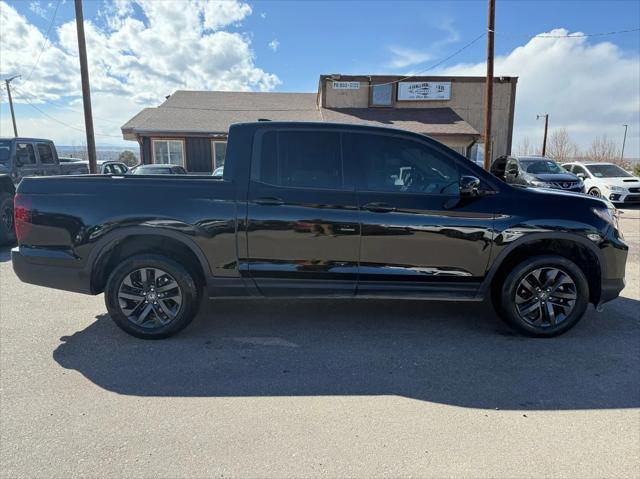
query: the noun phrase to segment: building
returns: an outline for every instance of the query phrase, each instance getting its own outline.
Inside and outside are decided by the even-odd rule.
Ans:
[[[402,77],[395,76],[321,75],[317,93],[227,92],[213,91],[177,91],[171,95],[158,107],[144,109],[121,127],[124,139],[137,141],[140,146],[140,156],[144,163],[170,163],[183,165],[188,171],[196,173],[209,173],[224,164],[227,134],[231,124],[261,120],[288,121],[325,121],[395,127],[430,136],[471,159],[479,160],[478,153],[482,151],[484,123],[483,103],[485,83],[485,77],[438,76]],[[513,77],[494,78],[493,127],[493,157],[511,153],[512,136],[517,78]]]

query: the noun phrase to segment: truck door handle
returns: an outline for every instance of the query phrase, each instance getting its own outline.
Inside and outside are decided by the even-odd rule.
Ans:
[[[254,202],[259,205],[266,206],[270,205],[272,206],[276,206],[283,205],[284,201],[280,198],[276,197],[260,197],[262,198],[255,199]]]
[[[392,212],[396,210],[396,208],[386,203],[376,202],[372,202],[364,205],[363,209],[373,212],[384,213],[388,212]]]

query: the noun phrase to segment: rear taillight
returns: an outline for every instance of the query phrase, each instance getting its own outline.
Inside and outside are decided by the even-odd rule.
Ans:
[[[16,194],[14,198],[14,220],[17,240],[19,244],[28,234],[31,227],[32,215],[32,211],[30,207],[30,202],[22,195]]]

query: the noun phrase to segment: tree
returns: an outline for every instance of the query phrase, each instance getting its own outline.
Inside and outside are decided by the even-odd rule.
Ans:
[[[128,150],[124,150],[119,154],[118,161],[120,161],[124,163],[129,167],[134,166],[138,163],[138,160],[136,156],[132,151]]]
[[[567,131],[565,128],[561,128],[552,132],[548,140],[546,154],[551,158],[559,162],[563,162],[576,157],[579,156],[579,150],[576,144],[571,140]]]
[[[586,157],[591,161],[612,162],[617,162],[620,158],[620,152],[614,141],[608,138],[606,134],[596,137],[592,142],[586,153]]]
[[[518,155],[522,156],[526,156],[530,154],[531,152],[530,140],[529,137],[524,137],[520,142],[518,148]]]

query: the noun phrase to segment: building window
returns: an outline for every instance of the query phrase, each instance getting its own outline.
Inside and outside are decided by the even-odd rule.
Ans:
[[[224,165],[226,153],[227,143],[226,141],[212,141],[213,166],[214,172],[216,168],[223,167]]]
[[[371,100],[371,106],[384,106],[388,107],[392,106],[393,98],[393,84],[388,83],[386,84],[372,85]]]
[[[183,140],[152,140],[153,162],[157,164],[168,164],[184,166],[184,144]]]

